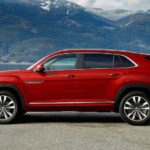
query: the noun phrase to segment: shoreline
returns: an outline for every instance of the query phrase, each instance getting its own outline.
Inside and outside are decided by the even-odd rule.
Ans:
[[[18,63],[10,62],[6,63],[0,62],[0,65],[32,65],[33,63],[24,62]]]

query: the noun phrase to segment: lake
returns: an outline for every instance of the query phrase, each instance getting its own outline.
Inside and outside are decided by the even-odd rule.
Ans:
[[[21,70],[20,69],[22,70],[27,68],[33,64],[26,63],[28,64],[21,64],[17,63],[19,64],[15,64],[11,63],[13,64],[9,63],[0,63],[0,71],[5,70],[19,70],[17,69]]]

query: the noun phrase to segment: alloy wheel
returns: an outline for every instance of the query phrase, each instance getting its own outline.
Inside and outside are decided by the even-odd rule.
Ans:
[[[16,105],[13,99],[10,97],[6,95],[0,95],[0,120],[3,121],[11,119],[14,115],[16,111]]]
[[[142,121],[146,119],[149,115],[150,111],[150,106],[148,102],[149,101],[144,98],[145,97],[139,96],[133,96],[129,98],[128,98],[124,104],[124,112],[127,118],[132,121]]]

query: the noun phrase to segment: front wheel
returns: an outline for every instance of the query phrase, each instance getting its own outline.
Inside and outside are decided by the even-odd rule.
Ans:
[[[126,122],[127,122],[133,125],[141,125],[145,124],[149,121],[150,117],[150,100],[149,96],[142,92],[137,91],[133,91],[135,92],[132,92],[123,97],[123,98],[120,104],[119,111],[123,120]]]
[[[0,124],[3,124],[10,123],[15,120],[16,116],[17,118],[18,110],[18,105],[16,96],[12,93],[8,91],[0,91]]]

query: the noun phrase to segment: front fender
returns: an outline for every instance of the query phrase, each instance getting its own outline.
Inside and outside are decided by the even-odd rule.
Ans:
[[[12,90],[16,92],[19,97],[21,104],[22,110],[25,111],[26,111],[28,105],[27,100],[28,98],[26,97],[25,90],[25,85],[20,78],[13,76],[0,76],[0,90],[5,89],[5,90],[9,89],[7,90]]]

